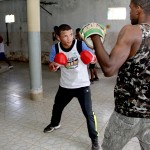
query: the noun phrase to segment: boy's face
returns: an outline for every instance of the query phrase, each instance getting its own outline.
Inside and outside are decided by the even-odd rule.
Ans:
[[[72,44],[72,42],[74,38],[73,34],[73,30],[72,29],[70,30],[61,31],[60,36],[58,36],[58,39],[61,43],[64,48],[70,48]]]

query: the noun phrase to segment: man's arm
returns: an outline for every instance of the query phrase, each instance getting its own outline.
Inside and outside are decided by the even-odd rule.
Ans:
[[[110,54],[108,54],[103,46],[103,45],[100,39],[99,35],[92,35],[91,38],[93,42],[95,51],[97,58],[98,61],[103,71],[105,76],[112,76],[115,74],[128,58],[130,54],[132,46],[133,45],[135,41],[135,36],[137,35],[134,35],[133,26],[131,25],[125,25],[121,30],[118,36],[117,42],[116,43]]]

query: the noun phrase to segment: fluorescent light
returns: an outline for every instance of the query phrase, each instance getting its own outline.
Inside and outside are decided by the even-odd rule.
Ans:
[[[6,15],[5,18],[5,23],[11,23],[15,22],[15,17],[12,13],[11,15]]]

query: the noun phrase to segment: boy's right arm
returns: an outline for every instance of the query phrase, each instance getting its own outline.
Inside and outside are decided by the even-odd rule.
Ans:
[[[58,66],[55,62],[49,62],[49,67],[50,71],[54,72],[58,70],[59,67]]]
[[[49,58],[49,67],[50,71],[54,71],[53,72],[57,71],[59,67],[58,66],[54,61],[54,58],[56,54],[55,45],[56,44],[52,45],[52,47],[50,51]]]

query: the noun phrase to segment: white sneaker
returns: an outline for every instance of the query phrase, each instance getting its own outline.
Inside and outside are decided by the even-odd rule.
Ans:
[[[13,66],[12,65],[7,68],[12,69],[13,69]]]
[[[60,128],[61,125],[59,124],[60,125],[53,127],[53,125],[52,127],[50,123],[44,130],[43,132],[46,133],[47,132],[51,132]]]

